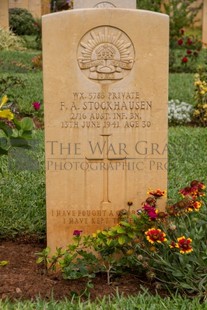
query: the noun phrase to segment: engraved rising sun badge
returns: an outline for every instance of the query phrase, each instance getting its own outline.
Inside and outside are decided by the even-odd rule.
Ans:
[[[100,81],[109,81],[121,80],[129,73],[133,66],[134,62],[135,54],[133,45],[130,39],[124,32],[119,29],[109,26],[102,26],[93,29],[86,33],[82,38],[79,44],[78,49],[78,63],[80,68],[86,76],[90,79]]]

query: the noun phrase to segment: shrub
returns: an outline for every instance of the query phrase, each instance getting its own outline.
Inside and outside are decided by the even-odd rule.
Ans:
[[[23,45],[23,41],[11,31],[0,28],[0,50],[22,50],[24,49]]]
[[[182,0],[184,1],[176,0],[167,1],[163,0],[137,0],[137,8],[147,10],[165,13],[165,14],[169,15],[170,19],[170,47],[174,40],[178,38],[180,34],[180,30],[184,28],[188,28],[193,25],[195,18],[202,6],[202,2],[201,4],[196,4],[195,6],[195,0]]]
[[[137,0],[137,7],[138,9],[142,9],[152,11],[160,12],[160,11],[162,0]]]
[[[182,28],[180,31],[180,35],[179,37],[172,40],[171,39],[170,59],[169,64],[170,62],[170,72],[196,72],[197,64],[201,61],[199,55],[201,51],[202,47],[202,42],[196,37],[192,35],[186,35],[184,30]]]
[[[170,16],[170,45],[173,44],[172,41],[178,38],[179,38],[181,29],[188,28],[193,25],[195,18],[202,6],[202,2],[201,4],[196,4],[195,6],[195,0],[182,0],[184,1],[177,0],[174,0],[170,1],[162,1],[163,3],[164,13],[165,13]]]
[[[36,48],[40,50],[42,49],[42,23],[41,18],[37,18],[35,21],[36,34],[36,38],[35,40],[37,45]]]
[[[13,8],[9,9],[9,22],[11,30],[17,35],[31,35],[36,34],[35,20],[30,12],[29,13],[26,9],[16,8]]]

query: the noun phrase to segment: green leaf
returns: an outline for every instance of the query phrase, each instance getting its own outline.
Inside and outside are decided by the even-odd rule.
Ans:
[[[106,242],[109,247],[112,243],[112,240],[111,239],[107,239],[107,242]]]
[[[120,236],[118,239],[118,243],[121,245],[123,245],[126,241],[126,237],[124,236]]]
[[[134,239],[135,235],[133,232],[129,232],[128,234],[127,232],[127,236],[132,239],[133,237]]]
[[[0,127],[4,133],[8,136],[11,136],[12,134],[12,129],[4,123],[2,122],[0,122]]]
[[[41,264],[44,260],[44,257],[39,257],[36,261],[37,264]]]
[[[23,131],[32,131],[34,127],[34,125],[32,119],[28,117],[23,118],[20,122],[20,126]]]
[[[174,271],[172,272],[173,276],[178,277],[183,277],[183,273],[182,273],[178,270],[176,271]]]
[[[2,154],[6,154],[10,146],[8,139],[5,137],[0,137],[0,149],[2,153]]]
[[[117,229],[117,232],[120,234],[126,233],[125,229],[122,227],[120,225]]]
[[[127,222],[121,221],[120,224],[123,226],[128,227],[132,226]]]
[[[20,147],[27,148],[27,149],[31,148],[31,147],[28,142],[28,141],[23,138],[18,137],[16,138],[11,138],[11,145],[14,147]]]
[[[180,283],[181,287],[185,288],[186,289],[193,289],[193,287],[188,284],[183,282],[184,283]]]

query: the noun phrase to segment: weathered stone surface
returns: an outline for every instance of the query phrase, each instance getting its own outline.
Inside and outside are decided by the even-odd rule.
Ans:
[[[8,0],[1,0],[0,3],[0,27],[5,29],[9,29],[9,17],[8,12],[9,8],[9,4]]]
[[[202,27],[202,41],[204,45],[205,48],[207,48],[207,0],[204,0],[203,3],[203,12]]]
[[[57,246],[64,246],[71,241],[74,230],[82,230],[84,234],[89,234],[99,229],[117,224],[119,210],[128,208],[127,202],[132,201],[131,212],[136,213],[145,199],[148,189],[167,188],[167,149],[168,55],[168,17],[162,14],[136,10],[110,9],[92,10],[76,10],[52,14],[43,17],[43,47],[45,123],[47,214],[47,230],[48,244],[54,251]]]
[[[108,1],[100,0],[74,0],[74,7],[75,9],[80,8],[127,8],[136,9],[136,0],[127,0],[129,1],[123,0],[106,0]]]

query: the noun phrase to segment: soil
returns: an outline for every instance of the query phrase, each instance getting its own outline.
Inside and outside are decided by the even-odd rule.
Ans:
[[[24,237],[13,240],[0,240],[0,261],[8,261],[8,264],[0,268],[0,299],[4,300],[7,298],[11,300],[17,299],[20,300],[35,300],[38,296],[48,301],[52,296],[56,300],[60,300],[66,297],[70,299],[74,291],[79,297],[86,287],[87,279],[71,280],[64,280],[60,273],[47,274],[43,266],[37,265],[36,262],[37,257],[36,253],[41,251],[46,247],[45,243],[34,237]],[[105,295],[115,295],[117,291],[126,295],[133,295],[138,294],[141,290],[141,286],[148,288],[150,292],[155,293],[156,289],[155,285],[144,279],[140,279],[133,275],[124,275],[115,279],[109,286],[107,283],[106,278],[106,274],[98,274],[93,280],[93,288],[90,289],[90,296],[91,300],[102,297]],[[160,292],[161,295],[165,295],[165,292]]]

